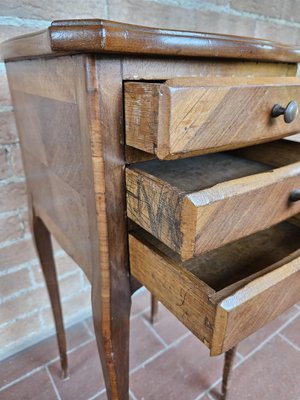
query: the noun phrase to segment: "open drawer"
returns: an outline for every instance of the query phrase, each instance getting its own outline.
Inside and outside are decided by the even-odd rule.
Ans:
[[[300,188],[300,161],[296,162],[300,153],[300,143],[293,143],[293,153],[290,148],[282,148],[277,158],[288,162],[289,158],[295,162],[275,169],[262,163],[227,153],[219,153],[171,161],[153,160],[135,164],[126,170],[127,202],[127,214],[132,220],[179,254],[182,260],[186,260],[243,237],[267,228],[300,213],[300,201],[292,201],[293,193]],[[267,158],[269,153],[264,144],[264,150]],[[276,165],[276,156],[273,151],[274,162]],[[258,148],[254,153],[259,153]],[[259,160],[263,160],[263,154]]]
[[[297,102],[300,106],[300,79],[296,77],[198,77],[174,78],[162,83],[148,82],[125,82],[124,93],[126,132],[126,144],[152,154],[156,154],[159,159],[169,159],[233,149],[278,139],[295,133],[300,132],[300,118],[296,116]],[[296,102],[285,111],[292,121],[286,123],[283,116],[277,117],[272,116],[272,111],[275,104],[279,104],[284,108],[292,101]]]
[[[182,263],[175,253],[144,231],[138,231],[129,235],[129,248],[131,273],[204,343],[209,347],[212,355],[217,355],[226,351],[300,300],[300,228],[285,222],[271,228],[212,251],[196,259]]]

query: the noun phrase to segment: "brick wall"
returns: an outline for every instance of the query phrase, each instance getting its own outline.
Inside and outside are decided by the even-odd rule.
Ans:
[[[300,1],[294,0],[277,1],[255,0],[216,0],[210,1],[188,0],[86,0],[82,2],[78,0],[67,0],[63,2],[56,0],[40,1],[0,0],[0,42],[11,37],[47,27],[50,20],[69,18],[103,18],[161,27],[254,36],[293,44],[300,43]],[[25,193],[26,189],[12,107],[7,84],[4,65],[0,62],[0,359],[53,332],[53,324],[47,296],[41,273],[32,244],[27,222]],[[59,247],[55,245],[64,316],[67,324],[90,313],[90,288],[81,271]]]

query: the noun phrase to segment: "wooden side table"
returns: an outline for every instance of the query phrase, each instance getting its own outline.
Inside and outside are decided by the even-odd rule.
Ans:
[[[65,250],[82,268],[92,285],[92,305],[96,337],[109,399],[128,400],[128,345],[131,296],[142,283],[197,336],[210,348],[212,356],[226,351],[229,365],[235,344],[300,300],[299,230],[297,217],[291,223],[283,222],[300,213],[300,179],[299,144],[277,140],[300,131],[300,119],[296,116],[300,97],[300,81],[295,76],[300,53],[298,49],[262,40],[210,34],[155,29],[99,20],[54,21],[48,30],[10,40],[2,44],[1,52],[5,61],[18,127],[27,182],[30,225],[47,284],[55,319],[63,372],[67,374],[66,347],[58,289],[50,238],[50,232]]]

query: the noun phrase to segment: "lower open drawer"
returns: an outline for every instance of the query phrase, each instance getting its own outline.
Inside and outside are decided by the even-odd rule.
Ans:
[[[185,262],[181,262],[178,255],[146,232],[139,230],[129,235],[129,245],[131,273],[201,340],[209,347],[212,355],[217,355],[226,351],[300,300],[300,227],[285,222],[271,228],[212,251],[198,258]]]

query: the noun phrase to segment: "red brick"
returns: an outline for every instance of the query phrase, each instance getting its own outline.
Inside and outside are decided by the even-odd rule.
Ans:
[[[41,326],[40,321],[38,314],[34,314],[29,317],[22,319],[18,319],[9,325],[5,325],[0,328],[0,359],[7,357],[7,355],[17,351],[25,343],[30,340],[37,340],[41,330]]]
[[[0,393],[0,400],[15,400],[20,399],[27,400],[57,400],[57,397],[48,375],[45,369],[43,369],[16,383]]]
[[[24,268],[16,272],[0,276],[0,292],[2,297],[5,297],[13,294],[19,292],[19,291],[24,289],[28,289],[32,286],[31,283],[28,268]]]
[[[8,269],[33,260],[36,259],[36,255],[34,247],[32,241],[29,239],[27,239],[2,248],[0,252],[0,266],[1,270]]]
[[[65,255],[61,257],[56,257],[55,260],[56,268],[58,276],[59,277],[65,274],[77,272],[79,271],[79,267],[78,266],[68,255]],[[41,269],[39,265],[34,267],[33,268],[35,282],[39,284],[40,283],[44,283],[44,277]]]
[[[24,293],[21,295],[10,300],[0,304],[0,325],[3,323],[8,322],[23,315],[31,312],[49,304],[49,299],[48,294],[46,288],[38,288]],[[16,281],[21,281],[22,277],[17,272],[14,277]],[[0,278],[0,289],[1,287],[1,283],[3,278]],[[13,284],[12,288],[17,285]],[[15,291],[17,294],[17,287]]]
[[[10,167],[8,163],[7,150],[3,148],[1,149],[0,147],[0,180],[8,177],[12,174],[11,171]]]
[[[151,2],[144,0],[132,0],[125,3],[121,0],[109,0],[109,14],[111,19],[119,20],[127,22],[164,28],[174,29],[197,30],[202,32],[225,33],[244,35],[253,35],[254,31],[255,23],[254,19],[205,10],[201,9],[193,9],[176,6],[172,6]]]
[[[255,27],[255,37],[271,40],[276,40],[277,42],[281,42],[285,44],[289,44],[292,45],[296,43],[297,36],[298,30],[293,27],[287,26],[288,25],[277,24],[273,22],[262,21],[258,20]]]
[[[282,12],[285,4],[277,1],[271,1],[273,2],[262,0],[231,0],[230,4],[231,8],[256,14],[267,16],[271,16],[276,18],[280,18],[282,16]]]
[[[4,2],[1,6],[0,14],[3,15],[34,19],[50,20],[59,19],[94,18],[107,18],[106,11],[106,4],[104,0],[87,0],[84,2],[77,0],[68,0],[63,2],[56,0],[50,0],[41,4],[38,0],[34,0],[25,3],[21,0],[12,0],[8,2]]]
[[[10,106],[11,104],[11,100],[8,83],[5,71],[0,69],[0,108],[1,110],[1,106]]]
[[[27,206],[26,187],[25,182],[14,182],[1,186],[0,187],[0,212],[5,212],[10,211]]]
[[[10,151],[11,158],[11,162],[14,174],[18,176],[24,176],[24,171],[20,148],[14,146]]]
[[[21,238],[23,234],[23,228],[20,219],[17,215],[13,215],[6,217],[0,218],[0,242],[17,239]]]
[[[0,144],[7,144],[14,143],[18,142],[17,132],[16,128],[14,115],[12,111],[7,111],[3,112],[0,112]]]
[[[0,42],[7,40],[13,37],[25,34],[36,31],[36,30],[40,30],[40,28],[38,28],[22,26],[2,25],[1,24],[0,37]],[[4,11],[2,5],[1,6],[0,14],[3,15],[2,11]],[[11,5],[14,3],[10,3]]]

